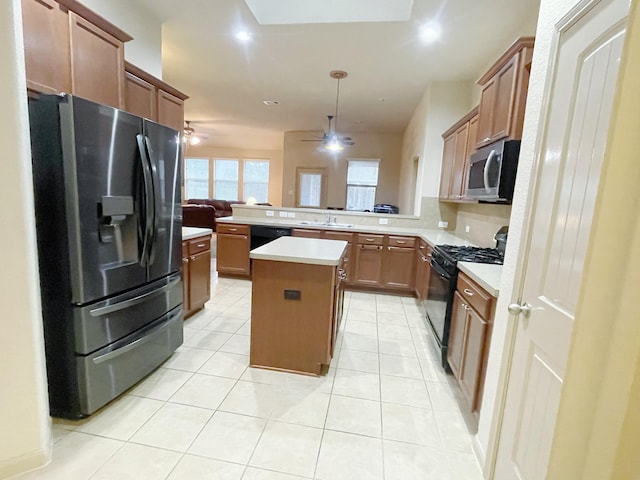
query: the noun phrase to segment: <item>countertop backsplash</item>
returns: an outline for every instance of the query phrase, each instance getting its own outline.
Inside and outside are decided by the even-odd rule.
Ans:
[[[511,210],[511,205],[487,204],[459,204],[454,234],[477,245],[484,247],[495,247],[494,235],[502,226],[509,225]],[[468,225],[470,232],[465,232]]]

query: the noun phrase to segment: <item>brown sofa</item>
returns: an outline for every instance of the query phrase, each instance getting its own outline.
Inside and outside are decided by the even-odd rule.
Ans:
[[[243,204],[246,202],[240,201],[232,201],[213,199],[189,199],[182,205],[183,219],[183,226],[210,228],[214,231],[216,230],[216,218],[224,217],[232,215],[232,204]]]
[[[216,226],[216,210],[213,206],[209,205],[184,204],[182,207],[182,225],[186,227],[195,227],[210,228],[215,232]]]
[[[189,199],[185,202],[188,204],[203,205],[207,205],[211,206],[215,208],[215,217],[217,218],[221,217],[232,216],[232,204],[245,204],[245,202],[240,200],[232,201],[213,199]]]

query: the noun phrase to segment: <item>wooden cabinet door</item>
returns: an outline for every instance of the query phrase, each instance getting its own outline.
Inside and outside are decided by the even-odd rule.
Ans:
[[[381,245],[371,245],[357,244],[356,259],[354,279],[354,283],[362,285],[368,285],[377,286],[381,284],[382,269],[383,263],[383,253]]]
[[[74,13],[69,11],[71,58],[71,70],[72,90],[75,95],[100,103],[119,108],[124,108],[124,45],[121,41]]]
[[[513,116],[516,88],[518,61],[519,56],[516,55],[496,74],[496,84],[497,82],[492,125],[491,139],[494,141],[509,136],[511,131],[511,124]]]
[[[415,289],[418,300],[422,301],[426,300],[428,290],[430,275],[430,260],[432,251],[432,247],[424,242],[422,242],[416,251],[415,264],[416,272],[415,285]]]
[[[470,406],[472,412],[477,411],[478,395],[478,388],[482,371],[482,367],[484,355],[484,350],[487,340],[488,325],[486,320],[479,315],[473,308],[468,308],[467,313],[467,323],[466,344],[460,379],[460,387]]]
[[[184,102],[177,97],[158,88],[157,99],[157,118],[158,123],[162,124],[181,132],[184,126]]]
[[[126,71],[125,76],[125,109],[129,112],[148,119],[157,121],[157,89],[150,83]]]
[[[182,242],[182,271],[183,293],[183,308],[185,317],[189,315],[191,309],[190,304],[190,276],[189,261],[188,246],[187,242]]]
[[[22,11],[27,87],[31,90],[42,93],[72,92],[69,42],[69,32],[68,15],[57,2],[50,0],[22,0]]]
[[[198,308],[205,304],[210,299],[210,285],[211,281],[210,274],[211,254],[210,250],[196,254],[189,257],[189,291],[190,309]]]
[[[442,199],[449,199],[450,195],[451,176],[455,160],[455,156],[456,136],[455,133],[444,139],[441,173],[439,196]]]
[[[247,235],[224,234],[218,233],[217,238],[216,269],[219,273],[223,273],[246,276],[250,274],[249,244],[249,239]]]
[[[342,280],[344,284],[349,284],[352,279],[352,266],[355,260],[354,256],[353,245],[354,234],[352,233],[329,230],[325,230],[321,238],[347,241],[348,243],[343,259],[342,268],[347,276]]]
[[[477,137],[478,139],[477,146],[485,145],[491,141],[493,133],[493,119],[495,111],[496,98],[498,87],[496,79],[495,78],[482,87],[479,113]]]
[[[414,272],[415,263],[414,262],[414,248],[407,248],[391,246],[387,246],[384,252],[383,285],[387,287],[406,289],[412,289],[414,284],[415,277]]]
[[[465,349],[467,334],[467,306],[460,294],[456,291],[454,294],[448,344],[447,359],[450,367],[455,377],[460,381],[464,366],[465,354]]]
[[[465,189],[464,184],[464,180],[466,177],[466,170],[468,163],[467,150],[467,146],[469,135],[469,125],[467,122],[455,132],[455,145],[453,163],[449,191],[449,198],[458,199],[462,198]]]

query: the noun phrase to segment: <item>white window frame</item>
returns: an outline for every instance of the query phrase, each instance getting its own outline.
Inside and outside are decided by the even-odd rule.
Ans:
[[[359,208],[349,208],[349,193],[352,188],[356,189],[361,188],[374,189],[373,202],[370,208],[364,208],[373,212],[380,175],[380,159],[360,158],[349,158],[347,168],[346,184],[345,203],[345,210],[358,211],[363,211]],[[377,168],[376,183],[349,183],[349,167],[356,163],[369,163],[376,164]]]
[[[301,208],[326,208],[327,200],[327,187],[328,169],[320,167],[297,167],[296,172],[296,207]],[[303,205],[301,199],[302,192],[301,177],[304,175],[316,175],[320,176],[321,182],[319,196],[319,205]]]
[[[247,193],[247,184],[262,184],[266,185],[266,194],[265,198],[258,198],[254,197],[257,203],[264,203],[268,202],[269,192],[269,183],[271,170],[270,167],[270,159],[250,158],[243,158],[242,183],[243,200],[246,202],[250,198]],[[246,178],[246,168],[247,162],[262,163],[266,163],[268,168],[267,169],[267,176],[266,180],[256,181],[252,181],[248,182]]]
[[[232,201],[239,200],[240,196],[240,161],[238,158],[214,157],[212,164],[213,175],[212,182],[212,191],[213,195],[212,198],[227,200]],[[236,162],[236,167],[237,175],[234,181],[236,190],[236,198],[224,199],[219,196],[216,191],[216,186],[217,182],[231,183],[231,180],[218,180],[216,177],[216,161],[231,161]]]
[[[185,157],[184,162],[184,190],[185,200],[190,199],[201,198],[201,197],[190,195],[188,186],[190,181],[201,181],[201,179],[191,179],[187,176],[188,168],[188,164],[190,160],[205,161],[207,162],[207,176],[206,180],[207,188],[207,194],[205,198],[210,198],[211,192],[211,160],[207,157]]]

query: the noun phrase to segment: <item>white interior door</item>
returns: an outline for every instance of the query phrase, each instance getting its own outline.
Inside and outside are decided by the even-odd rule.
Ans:
[[[530,225],[521,304],[530,308],[517,316],[516,334],[502,426],[499,439],[495,479],[545,479],[582,277],[584,260],[589,239],[612,108],[629,4],[628,0],[595,0],[559,25],[555,62],[547,93],[549,107],[544,122],[543,136]]]

